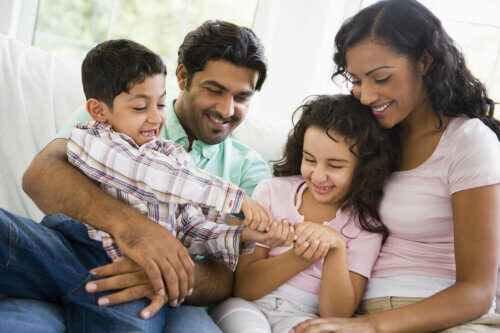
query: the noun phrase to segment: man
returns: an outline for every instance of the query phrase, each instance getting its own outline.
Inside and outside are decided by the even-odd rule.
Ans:
[[[207,260],[197,260],[194,269],[182,265],[176,258],[185,254],[186,248],[166,230],[153,223],[137,211],[106,194],[86,177],[67,163],[66,153],[67,133],[74,124],[88,119],[86,111],[82,108],[68,122],[59,134],[59,138],[51,142],[34,160],[23,177],[23,188],[45,214],[62,213],[109,233],[114,237],[118,245],[131,260],[125,260],[98,272],[103,273],[127,273],[86,287],[90,291],[101,291],[126,287],[130,288],[112,297],[101,297],[98,304],[109,305],[146,296],[153,286],[156,291],[162,290],[163,282],[174,289],[185,290],[188,279],[194,274],[196,282],[192,295],[186,296],[186,304],[208,304],[225,298],[230,294],[232,285],[232,272],[224,266]],[[187,35],[179,50],[177,74],[178,84],[181,91],[178,98],[167,105],[164,133],[166,138],[177,142],[186,147],[196,166],[227,179],[251,193],[258,182],[272,176],[265,161],[255,152],[228,137],[232,130],[239,125],[246,115],[251,97],[255,91],[260,89],[266,77],[266,69],[262,46],[251,30],[221,21],[208,21]],[[197,325],[195,320],[184,321],[181,317],[189,315],[180,307],[179,318],[171,325]],[[151,296],[156,302],[142,313],[154,311],[165,301],[161,295]],[[169,303],[173,304],[177,299],[168,298]]]

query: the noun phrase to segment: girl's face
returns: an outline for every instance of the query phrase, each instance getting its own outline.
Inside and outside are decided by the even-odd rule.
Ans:
[[[428,95],[427,89],[423,81],[423,76],[428,65],[428,57],[424,56],[415,63],[410,61],[406,56],[398,54],[389,47],[365,38],[360,42],[348,48],[346,54],[347,70],[353,85],[353,95],[363,104],[369,106],[383,128],[391,128],[397,124],[403,122],[413,111],[423,109]]]
[[[340,205],[350,191],[350,187],[355,170],[359,162],[357,157],[349,151],[349,145],[342,136],[330,130],[329,135],[337,141],[332,140],[325,132],[325,130],[312,126],[307,129],[304,136],[303,155],[301,166],[301,173],[314,197],[319,203]]]

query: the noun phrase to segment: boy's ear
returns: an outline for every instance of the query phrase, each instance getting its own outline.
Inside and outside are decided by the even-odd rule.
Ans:
[[[185,90],[187,85],[187,77],[188,79],[187,71],[184,65],[182,64],[180,64],[177,68],[176,73],[178,84],[179,89],[181,90]]]
[[[86,108],[89,114],[92,118],[93,120],[105,123],[107,122],[107,115],[104,103],[94,98],[91,98],[87,100],[86,104]]]

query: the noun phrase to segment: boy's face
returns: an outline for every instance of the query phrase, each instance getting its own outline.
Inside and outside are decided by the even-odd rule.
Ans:
[[[165,99],[166,95],[164,74],[157,74],[146,77],[143,82],[135,84],[128,93],[122,92],[114,98],[112,111],[105,107],[104,113],[106,117],[106,122],[112,126],[115,131],[125,134],[134,140],[139,146],[150,141],[159,136],[165,121]]]
[[[196,72],[191,79],[190,86],[187,88],[187,75],[184,65],[179,65],[177,72],[178,81],[181,92],[175,106],[175,110],[182,125],[191,139],[196,139],[208,144],[216,144],[222,142],[242,121],[246,115],[258,76],[257,71],[244,67],[235,65],[227,61],[221,60],[209,60],[201,71]]]

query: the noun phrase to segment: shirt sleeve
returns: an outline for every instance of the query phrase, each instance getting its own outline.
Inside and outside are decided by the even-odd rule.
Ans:
[[[56,135],[54,139],[58,139],[60,138],[64,139],[68,139],[70,135],[71,129],[78,124],[86,122],[92,120],[92,119],[86,109],[85,105],[83,105],[74,112],[71,115],[66,121],[63,126]]]
[[[150,147],[146,144],[139,147],[134,146],[118,133],[112,131],[108,125],[94,122],[89,122],[78,126],[72,129],[67,147],[68,160],[92,179],[136,196],[145,201],[156,204],[176,203],[180,204],[195,203],[214,208],[225,213],[238,213],[241,209],[242,202],[246,194],[243,190],[223,179],[196,168],[190,163],[186,163],[187,154],[181,146],[169,141],[159,139],[152,143],[156,147]]]
[[[456,192],[472,188],[496,184],[500,183],[500,143],[494,132],[478,119],[468,120],[454,135],[460,135],[455,147],[455,151],[450,155],[453,159],[448,176],[450,195]]]
[[[361,230],[357,237],[353,239],[349,239],[347,242],[347,259],[349,271],[354,272],[370,279],[372,269],[380,251],[382,240],[382,234],[369,232],[365,230]]]
[[[238,262],[240,237],[243,226],[231,226],[210,222],[206,220],[200,208],[193,205],[186,205],[177,220],[178,229],[177,233],[177,237],[187,248],[196,243],[206,250],[206,253],[192,253],[190,254],[207,255],[216,260],[223,261],[227,267],[234,271]]]

